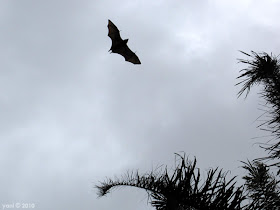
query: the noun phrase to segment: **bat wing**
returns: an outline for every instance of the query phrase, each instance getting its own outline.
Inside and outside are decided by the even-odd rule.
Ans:
[[[117,45],[122,42],[123,42],[123,41],[120,36],[119,30],[118,29],[109,19],[108,22],[108,35],[111,39],[112,41],[112,46]]]
[[[121,55],[125,58],[125,60],[134,64],[141,64],[141,63],[137,55],[129,49],[129,47],[125,44],[124,46],[119,48],[115,50],[115,53],[117,53]]]

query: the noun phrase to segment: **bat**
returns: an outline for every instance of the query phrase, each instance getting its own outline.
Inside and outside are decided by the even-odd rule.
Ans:
[[[124,39],[124,41],[120,36],[120,34],[118,29],[109,19],[108,22],[108,35],[111,39],[112,40],[112,44],[110,49],[111,53],[116,53],[122,55],[125,59],[125,60],[134,64],[141,64],[140,60],[139,59],[135,53],[131,51],[127,45],[128,39]]]

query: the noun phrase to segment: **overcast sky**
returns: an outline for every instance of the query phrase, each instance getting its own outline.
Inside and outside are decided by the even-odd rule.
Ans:
[[[147,172],[160,165],[174,166],[174,153],[184,151],[192,160],[195,155],[202,172],[212,167],[220,167],[230,171],[229,177],[244,175],[240,162],[266,155],[255,143],[263,140],[251,138],[263,135],[256,127],[260,122],[254,122],[263,111],[258,110],[260,101],[257,94],[259,88],[254,88],[246,101],[243,97],[236,99],[241,86],[234,86],[240,69],[247,67],[238,63],[237,58],[247,58],[237,50],[248,52],[252,51],[279,54],[280,38],[279,13],[280,1],[241,0],[227,1],[219,0],[173,1],[161,0],[155,1],[107,0],[97,1],[41,0],[7,1],[0,2],[0,112],[0,151],[1,185],[0,192],[1,204],[24,203],[34,203],[39,210],[64,210],[154,209],[147,204],[146,193],[140,190],[125,188],[114,191],[106,197],[99,199],[93,186],[107,177],[121,176],[129,169],[138,169],[142,172]],[[107,27],[108,18],[119,28],[122,38],[129,38],[128,45],[138,56],[142,64],[137,66],[127,62],[120,55],[107,53],[111,45]]]

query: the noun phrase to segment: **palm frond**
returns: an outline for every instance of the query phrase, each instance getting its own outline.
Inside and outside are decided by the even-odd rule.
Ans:
[[[235,85],[243,84],[243,86],[238,93],[239,98],[247,89],[246,98],[252,86],[261,84],[263,85],[263,89],[260,94],[265,101],[264,106],[268,108],[265,112],[269,118],[269,120],[265,120],[263,123],[258,126],[262,130],[270,132],[272,136],[275,136],[277,141],[272,144],[265,144],[265,146],[260,146],[269,152],[269,156],[259,159],[264,159],[271,160],[280,159],[280,140],[279,142],[280,134],[280,61],[277,56],[269,55],[265,52],[261,53],[257,53],[251,50],[252,55],[246,53],[242,51],[239,52],[243,53],[251,58],[248,60],[242,59],[238,59],[241,63],[248,64],[247,68],[241,70],[240,72],[244,72],[237,79],[243,78],[243,80]],[[280,162],[276,164],[280,166]],[[278,172],[280,173],[280,167]]]
[[[124,176],[120,179],[107,179],[107,181],[101,183],[100,185],[96,186],[99,191],[99,196],[105,195],[113,188],[121,186],[128,186],[137,187],[146,190],[151,200],[150,204],[158,210],[201,209],[224,209],[242,209],[241,203],[245,198],[242,193],[242,187],[235,188],[235,182],[233,182],[234,178],[227,182],[225,178],[226,174],[217,168],[209,170],[205,181],[201,183],[200,176],[200,170],[196,168],[196,159],[192,162],[182,156],[175,154],[181,158],[180,162],[176,167],[171,175],[168,173],[167,166],[162,173],[152,171],[151,173],[147,174],[139,175],[138,171],[129,173]]]
[[[279,181],[277,181],[273,174],[269,173],[269,168],[264,163],[257,161],[250,162],[250,161],[246,162],[240,161],[245,165],[241,166],[248,171],[248,175],[244,176],[245,183],[246,189],[248,193],[248,198],[250,198],[251,202],[249,206],[250,209],[254,209],[275,210],[279,210],[280,204],[280,189],[278,186]]]

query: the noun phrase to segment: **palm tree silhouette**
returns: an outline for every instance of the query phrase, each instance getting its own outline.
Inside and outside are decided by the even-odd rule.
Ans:
[[[280,174],[280,143],[279,139],[280,135],[280,62],[277,56],[269,55],[265,52],[261,53],[257,53],[251,50],[252,55],[248,54],[244,52],[240,51],[244,54],[250,57],[250,60],[240,59],[239,58],[239,62],[250,65],[246,68],[241,70],[240,72],[244,72],[237,78],[242,78],[243,80],[235,85],[243,84],[242,89],[238,92],[238,97],[241,96],[247,89],[246,98],[250,90],[253,85],[263,85],[263,89],[260,94],[262,98],[266,101],[264,105],[267,109],[266,114],[268,114],[270,120],[266,120],[265,122],[258,126],[263,130],[269,131],[276,141],[271,143],[267,143],[262,146],[260,146],[270,153],[267,157],[258,158],[257,160],[273,160],[278,162],[270,164],[269,166],[277,166],[279,170],[278,169],[278,174]]]
[[[177,165],[171,176],[170,176],[166,167],[162,173],[152,171],[151,173],[140,175],[138,171],[129,173],[116,180],[108,179],[96,186],[99,196],[104,196],[113,188],[121,186],[127,186],[140,188],[146,190],[151,201],[150,204],[158,210],[211,210],[233,210],[243,209],[240,204],[245,198],[242,193],[243,188],[235,188],[235,182],[234,181],[235,177],[227,182],[225,179],[226,173],[223,173],[222,170],[214,169],[210,169],[207,173],[207,179],[202,183],[200,183],[200,170],[196,168],[196,158],[193,163],[183,156],[177,154],[175,155],[181,159],[180,164]]]
[[[277,185],[280,181],[277,181],[274,175],[269,172],[269,167],[263,163],[258,161],[253,161],[253,163],[249,162],[241,162],[244,164],[243,168],[247,170],[249,174],[243,177],[248,194],[247,196],[250,201],[250,205],[247,209],[278,210],[280,209],[280,189]]]

